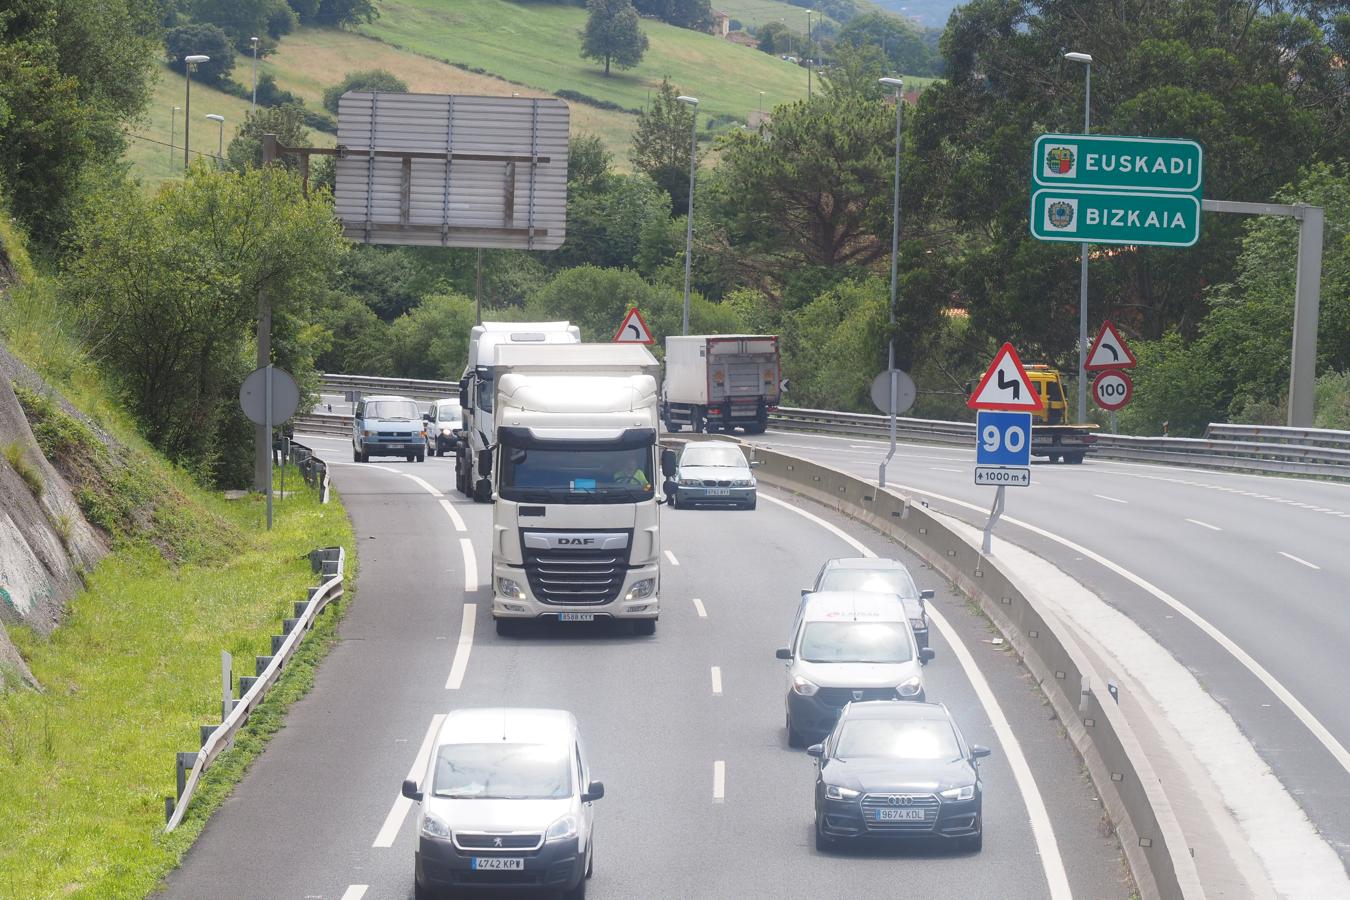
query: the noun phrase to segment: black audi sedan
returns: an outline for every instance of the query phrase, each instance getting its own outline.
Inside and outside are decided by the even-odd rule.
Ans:
[[[827,850],[843,839],[944,839],[966,850],[977,851],[982,847],[982,791],[977,760],[989,756],[989,748],[967,743],[944,704],[886,701],[850,702],[841,713],[836,726],[823,743],[810,746],[807,752],[818,759],[815,799],[817,850]]]

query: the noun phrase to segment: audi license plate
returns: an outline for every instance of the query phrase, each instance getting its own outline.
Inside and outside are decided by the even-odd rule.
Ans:
[[[473,870],[524,870],[523,857],[472,857],[472,866]]]
[[[876,810],[876,820],[881,821],[925,821],[925,810],[921,808],[885,808]]]
[[[559,621],[564,622],[593,622],[596,616],[592,613],[567,612],[559,613]]]
[[[730,490],[723,488],[715,488],[713,489],[708,489],[706,493],[710,496],[730,496]]]

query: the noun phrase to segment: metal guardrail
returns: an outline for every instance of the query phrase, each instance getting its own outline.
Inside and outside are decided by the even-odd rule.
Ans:
[[[327,463],[308,446],[289,439],[286,444],[286,453],[290,460],[294,461],[307,485],[316,488],[319,492],[321,504],[328,504],[330,497],[330,483]]]
[[[889,535],[920,556],[979,604],[1013,645],[1046,694],[1083,759],[1117,833],[1141,897],[1171,900],[1200,900],[1206,895],[1185,838],[1162,784],[1124,714],[1109,693],[1108,684],[1075,640],[1070,628],[1023,590],[1017,578],[1004,571],[996,560],[985,557],[932,510],[910,503],[908,498],[820,464],[762,448],[746,447],[762,464],[756,475],[762,480],[816,500]]]
[[[295,603],[295,618],[284,620],[284,634],[272,637],[272,656],[256,656],[254,677],[240,676],[241,697],[230,702],[231,709],[219,725],[202,726],[202,747],[195,753],[178,753],[176,759],[177,797],[166,797],[166,832],[173,832],[181,822],[203,774],[232,743],[236,734],[278,679],[285,665],[295,653],[320,612],[331,602],[344,595],[345,550],[339,547],[316,550],[310,554],[311,565],[322,580],[318,587],[310,588],[308,599]]]
[[[1350,450],[1350,432],[1326,429],[1255,425],[1242,425],[1222,423],[1212,423],[1207,426],[1205,435],[1207,439],[1260,441],[1267,443],[1285,443]]]
[[[459,383],[455,382],[415,379],[407,379],[337,374],[325,374],[322,378],[322,390],[326,393],[344,393],[348,391],[358,391],[364,394],[392,394],[404,396],[417,400],[431,400],[459,396]]]

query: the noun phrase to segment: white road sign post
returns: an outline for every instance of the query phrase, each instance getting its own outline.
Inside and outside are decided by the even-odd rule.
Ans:
[[[1004,511],[1006,486],[1030,486],[1030,454],[1032,439],[1032,412],[1042,409],[1042,402],[1011,343],[1005,343],[996,354],[993,361],[968,400],[968,407],[977,410],[975,484],[996,486],[997,490],[983,534],[982,554],[992,556],[992,531]]]
[[[249,419],[265,429],[267,440],[265,468],[266,474],[266,516],[267,528],[271,530],[273,519],[272,461],[271,439],[273,426],[289,419],[295,414],[299,400],[299,388],[291,375],[270,365],[253,370],[240,387],[241,408]]]

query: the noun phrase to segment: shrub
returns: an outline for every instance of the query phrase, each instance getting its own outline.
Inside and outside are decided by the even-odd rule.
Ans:
[[[397,93],[408,92],[408,84],[389,71],[382,69],[373,69],[348,73],[341,82],[325,90],[323,98],[323,106],[334,116],[338,115],[340,98],[345,93],[351,91],[373,91]]]
[[[5,446],[3,450],[3,455],[6,461],[29,487],[35,497],[41,498],[44,490],[44,485],[40,474],[37,469],[26,457],[21,443],[17,440]]]

